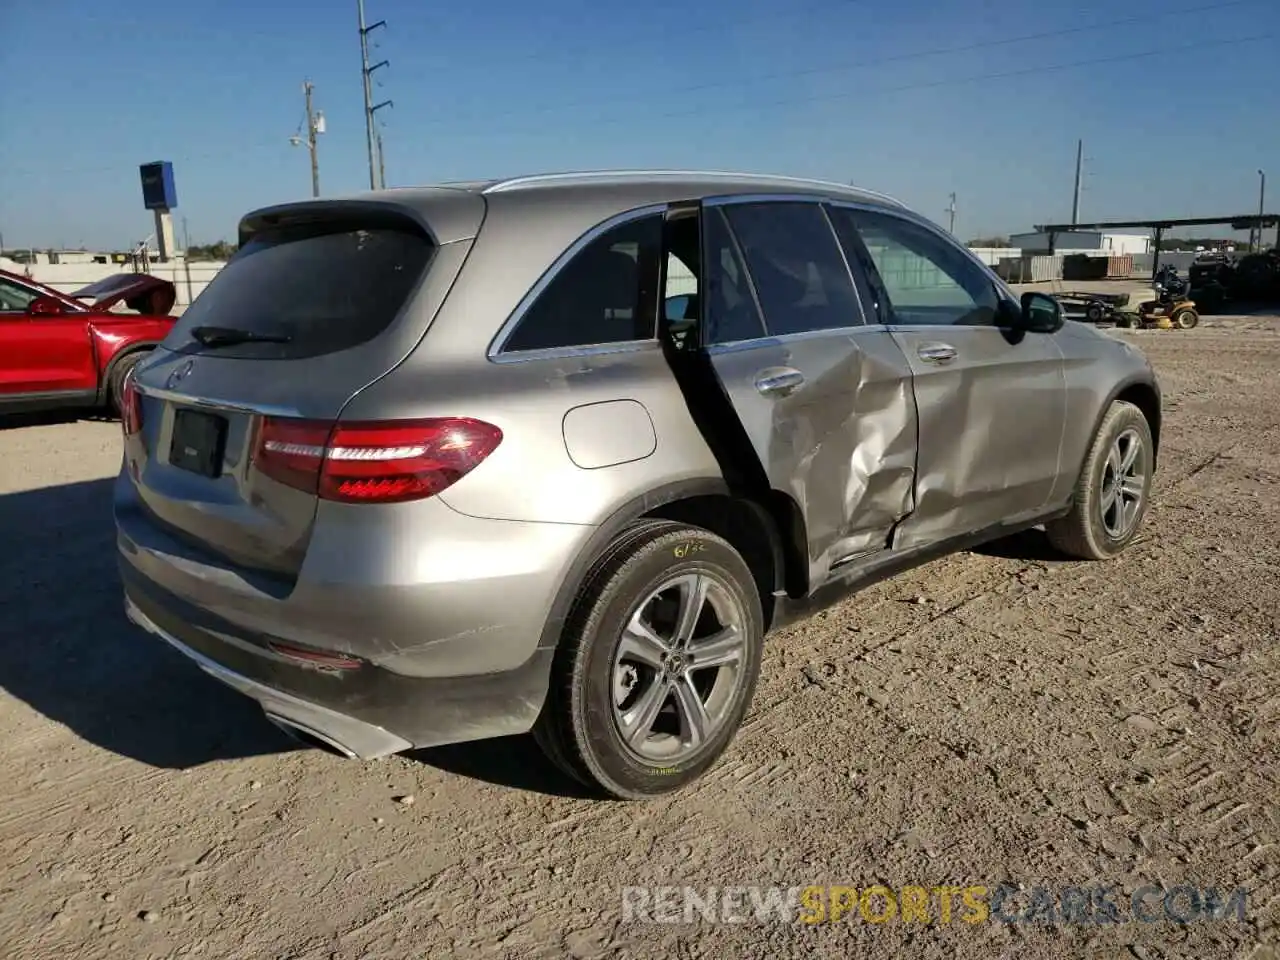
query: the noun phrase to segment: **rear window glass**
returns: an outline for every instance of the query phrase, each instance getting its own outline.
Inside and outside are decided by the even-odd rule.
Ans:
[[[382,227],[369,229],[311,228],[283,229],[255,236],[241,248],[184,313],[167,341],[174,349],[233,358],[296,359],[343,351],[373,339],[391,324],[423,275],[435,246],[426,236],[409,230]],[[192,336],[201,328],[217,328],[234,333],[216,346],[204,346]],[[271,342],[249,342],[251,336],[267,337]],[[231,342],[243,332],[247,342]]]

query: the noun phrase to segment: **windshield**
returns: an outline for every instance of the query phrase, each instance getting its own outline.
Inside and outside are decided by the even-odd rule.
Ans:
[[[311,224],[304,227],[283,228],[255,236],[234,256],[186,311],[165,343],[170,348],[196,354],[211,349],[193,338],[192,331],[201,327],[224,328],[246,334],[242,343],[214,348],[219,356],[252,359],[297,359],[347,350],[373,338],[390,326],[423,275],[435,246],[425,235],[408,229],[382,227],[370,229]]]

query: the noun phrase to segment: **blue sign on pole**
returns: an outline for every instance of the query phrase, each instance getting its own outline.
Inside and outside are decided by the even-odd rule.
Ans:
[[[176,191],[172,163],[167,160],[140,165],[140,174],[145,208],[152,210],[177,208]]]

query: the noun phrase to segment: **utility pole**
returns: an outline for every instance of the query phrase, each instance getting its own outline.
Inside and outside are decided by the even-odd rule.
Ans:
[[[382,188],[382,165],[379,158],[381,137],[375,133],[375,112],[385,106],[393,106],[393,102],[389,100],[378,104],[373,104],[372,89],[372,74],[378,69],[389,65],[389,61],[383,60],[370,66],[368,37],[371,32],[386,25],[385,19],[366,26],[364,8],[364,0],[357,0],[362,63],[362,75],[369,170],[370,188],[376,190]]]
[[[314,86],[308,79],[303,85],[305,101],[305,112],[304,121],[307,131],[306,138],[296,135],[289,139],[295,147],[306,143],[310,156],[312,191],[312,197],[320,197],[317,136],[325,132],[325,121],[323,113],[313,110],[312,99]]]
[[[1079,213],[1082,184],[1083,158],[1083,139],[1078,140],[1072,210],[1071,225],[1079,223]]]
[[[381,130],[379,129],[375,131],[376,137],[376,144],[379,172],[379,182],[382,189],[386,189],[385,170],[385,158],[383,150]]]
[[[949,232],[954,235],[956,210],[956,193],[950,193],[950,203],[947,209],[949,216]]]

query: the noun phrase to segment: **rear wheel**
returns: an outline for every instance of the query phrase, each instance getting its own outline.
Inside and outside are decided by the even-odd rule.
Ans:
[[[1124,550],[1137,534],[1146,514],[1154,465],[1154,443],[1147,420],[1139,408],[1127,402],[1117,401],[1110,407],[1096,435],[1076,486],[1073,506],[1069,515],[1045,525],[1050,542],[1062,552],[1081,559],[1096,560],[1110,559]]]
[[[619,799],[638,799],[671,792],[693,781],[713,765],[732,740],[754,693],[763,644],[763,615],[754,577],[744,560],[728,542],[704,529],[666,521],[645,521],[620,536],[593,569],[571,615],[555,661],[549,695],[533,733],[550,760],[583,783]]]
[[[122,412],[124,383],[129,373],[145,355],[145,351],[139,351],[120,358],[112,365],[108,381],[108,397],[112,412],[118,415]]]
[[[1174,326],[1180,329],[1192,329],[1198,324],[1199,316],[1196,310],[1190,307],[1184,307],[1176,310],[1171,317],[1171,321]]]

